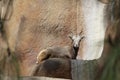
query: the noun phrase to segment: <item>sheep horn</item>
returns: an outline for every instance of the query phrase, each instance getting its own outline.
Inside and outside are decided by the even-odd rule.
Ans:
[[[73,32],[71,30],[70,32],[71,33],[67,36],[71,39],[73,35]]]
[[[80,34],[78,35],[80,35],[84,32],[82,31],[78,33]]]

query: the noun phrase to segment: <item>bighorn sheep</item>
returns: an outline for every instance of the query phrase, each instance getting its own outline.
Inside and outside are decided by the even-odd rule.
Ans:
[[[80,41],[85,37],[80,35],[81,33],[77,35],[70,34],[72,35],[69,35],[69,36],[72,41],[73,46],[65,46],[63,47],[59,46],[49,47],[46,49],[44,49],[41,51],[40,52],[37,56],[37,62],[35,63],[40,63],[40,62],[49,58],[57,58],[72,59],[76,59],[76,58],[79,48]]]
[[[72,41],[72,48],[73,48],[75,52],[74,57],[75,55],[75,59],[76,59],[78,52],[81,40],[84,38],[85,38],[85,36],[80,34],[82,34],[82,30],[80,33],[76,35],[70,34],[69,37]]]

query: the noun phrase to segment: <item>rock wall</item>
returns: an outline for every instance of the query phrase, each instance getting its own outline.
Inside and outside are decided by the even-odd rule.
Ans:
[[[28,76],[36,63],[36,57],[39,52],[43,49],[50,46],[54,46],[56,45],[63,46],[67,45],[71,46],[71,41],[68,37],[68,35],[72,32],[76,34],[77,34],[83,30],[83,33],[86,37],[86,39],[81,42],[80,47],[79,53],[77,59],[94,59],[99,58],[102,53],[103,43],[97,49],[96,47],[99,40],[104,39],[104,33],[105,29],[104,29],[103,20],[104,15],[103,14],[105,6],[104,4],[99,2],[96,0],[91,0],[90,2],[94,1],[94,5],[93,7],[90,3],[89,6],[83,6],[87,4],[86,0],[83,1],[79,0],[28,0],[14,0],[13,4],[13,11],[12,16],[11,16],[9,21],[6,21],[5,25],[5,29],[7,36],[8,42],[11,52],[15,52],[16,54],[20,60],[20,67],[21,75]],[[95,43],[93,42],[92,41],[92,37],[97,37],[97,39],[94,39]],[[101,9],[98,14],[94,14],[96,13],[98,9]],[[92,57],[90,57],[92,51],[94,51]],[[91,47],[93,47],[94,45],[94,50],[93,48],[91,52]],[[101,36],[98,40],[97,36]],[[102,26],[98,26],[99,24],[101,25],[102,23]],[[98,53],[99,50],[99,55],[97,55]],[[87,9],[85,8],[83,7],[87,7]],[[104,30],[101,32],[100,30]],[[84,11],[87,10],[88,12]],[[86,51],[87,48],[87,53]]]
[[[24,0],[14,0],[13,10],[14,10],[10,20],[7,22],[6,22],[5,26],[9,44],[10,47],[12,52],[14,52],[18,55],[21,60],[20,62],[21,68],[21,74],[24,75],[29,75],[29,73],[33,67],[36,61],[36,57],[39,52],[43,49],[49,46],[58,45],[64,46],[65,45],[71,45],[71,41],[68,37],[68,34],[72,31],[74,34],[76,31],[76,8],[74,0],[46,0],[48,1],[40,0],[32,0],[28,1]]]

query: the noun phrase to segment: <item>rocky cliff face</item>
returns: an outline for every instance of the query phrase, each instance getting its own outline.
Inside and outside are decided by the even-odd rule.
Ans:
[[[50,46],[61,45],[59,46],[64,46],[66,45],[71,46],[71,41],[68,37],[68,35],[72,32],[76,34],[77,34],[82,30],[86,37],[86,39],[81,42],[80,47],[79,53],[77,58],[80,59],[95,59],[96,57],[99,58],[102,52],[103,45],[103,41],[100,47],[95,48],[98,44],[96,45],[99,41],[104,39],[104,31],[103,16],[105,5],[101,3],[96,0],[89,0],[92,2],[88,5],[90,6],[85,6],[87,2],[85,1],[87,0],[80,1],[82,0],[28,0],[14,0],[13,11],[12,16],[11,16],[9,21],[6,21],[5,26],[5,28],[8,40],[8,43],[11,51],[16,53],[20,59],[21,71],[21,75],[28,76],[36,61],[36,57],[39,52],[43,49]],[[89,57],[89,51],[93,53],[92,57],[93,58]],[[96,14],[98,9],[100,9],[99,13],[97,14]],[[91,4],[93,2],[94,2],[93,8]],[[100,53],[98,56],[96,50]],[[95,49],[92,48],[92,51],[90,47],[93,47],[93,45]],[[93,41],[94,38],[95,44]],[[102,32],[99,30],[103,30]],[[87,47],[87,51],[86,53],[86,49]],[[96,21],[98,22],[93,22]],[[98,25],[100,24],[101,26]]]
[[[29,73],[36,61],[36,57],[39,52],[43,49],[49,46],[60,45],[62,46],[69,45],[67,46],[71,45],[71,41],[68,37],[68,34],[72,31],[74,34],[76,31],[76,6],[76,2],[73,1],[75,0],[46,0],[48,1],[40,0],[32,0],[28,1],[24,0],[16,0],[14,1],[13,10],[14,10],[10,20],[5,24],[9,45],[12,51],[19,55],[19,57],[21,60],[20,65],[21,63],[21,74],[24,75],[29,75]]]

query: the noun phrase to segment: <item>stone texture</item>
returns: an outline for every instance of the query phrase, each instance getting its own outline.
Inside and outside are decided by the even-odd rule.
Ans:
[[[47,1],[41,0],[32,0],[28,1],[24,0],[14,0],[13,10],[14,10],[10,20],[5,23],[5,29],[7,34],[8,40],[9,45],[12,52],[15,52],[20,60],[21,70],[21,75],[27,76],[30,75],[31,68],[36,64],[36,57],[39,52],[43,49],[50,46],[58,45],[63,46],[67,45],[69,46],[71,45],[71,41],[68,37],[68,34],[72,31],[74,34],[76,31],[76,2],[73,0],[45,0]]]
[[[14,0],[13,4],[13,12],[10,18],[10,20],[6,21],[5,25],[4,26],[6,34],[8,40],[8,44],[11,51],[12,52],[16,54],[19,61],[21,74],[23,76],[30,76],[32,70],[36,64],[36,57],[39,52],[43,49],[47,47],[58,45],[61,46],[71,46],[71,41],[68,37],[68,35],[72,32],[76,34],[77,34],[83,30],[83,34],[85,34],[86,38],[86,39],[81,42],[80,47],[79,54],[77,58],[78,59],[85,59],[85,56],[87,56],[87,58],[94,59],[95,59],[98,52],[94,52],[94,57],[88,57],[91,53],[90,54],[86,54],[85,49],[86,51],[86,42],[92,43],[90,42],[93,42],[88,40],[97,35],[93,35],[89,32],[96,31],[94,32],[98,32],[93,29],[94,28],[90,28],[94,26],[98,23],[95,24],[96,18],[95,19],[94,16],[90,16],[87,17],[91,19],[90,21],[94,20],[93,21],[92,25],[90,24],[91,25],[88,24],[85,16],[89,14],[90,15],[93,13],[95,13],[96,14],[95,17],[98,16],[95,12],[94,9],[91,13],[92,5],[88,6],[86,10],[89,9],[90,12],[86,12],[86,14],[84,12],[82,7],[84,6],[80,4],[87,3],[86,2],[86,0],[82,1],[84,2],[82,3],[81,0],[28,0]],[[95,8],[96,9],[98,9],[96,5],[98,2],[97,0],[91,0],[94,2]],[[88,48],[87,46],[87,51],[89,52],[91,46],[89,46]],[[90,36],[86,35],[86,33],[87,31]],[[104,35],[102,35],[102,40],[104,37]],[[99,4],[103,5],[104,4],[100,3]],[[98,30],[100,29],[96,29],[100,32],[102,32]],[[99,16],[102,17],[103,17],[103,15]],[[98,20],[100,18],[98,17],[97,17]],[[101,13],[103,12],[101,9]],[[100,50],[102,50],[101,48],[100,46]],[[92,22],[87,21],[90,23]],[[92,3],[91,1],[90,5]],[[104,32],[101,33],[104,34]],[[95,50],[97,50],[96,47]]]

